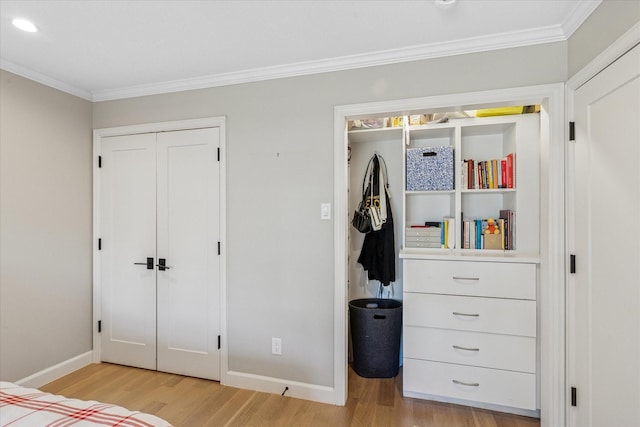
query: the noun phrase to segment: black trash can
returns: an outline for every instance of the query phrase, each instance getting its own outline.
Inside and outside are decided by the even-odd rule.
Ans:
[[[369,298],[353,300],[349,302],[349,315],[351,332],[353,360],[352,367],[359,376],[367,378],[391,378],[397,376],[399,369],[400,348],[402,324],[402,302],[398,300]]]

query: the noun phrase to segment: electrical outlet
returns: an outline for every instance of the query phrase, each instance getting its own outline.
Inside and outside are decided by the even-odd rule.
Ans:
[[[272,354],[275,355],[281,355],[282,353],[282,342],[280,338],[272,338]]]

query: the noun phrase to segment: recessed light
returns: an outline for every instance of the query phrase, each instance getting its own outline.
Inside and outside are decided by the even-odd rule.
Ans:
[[[24,31],[33,33],[38,31],[38,28],[31,22],[25,19],[20,18],[16,18],[11,20],[12,24],[16,27]]]
[[[456,1],[457,0],[434,0],[435,5],[440,8],[442,9],[446,9],[451,7],[452,6],[453,6]]]

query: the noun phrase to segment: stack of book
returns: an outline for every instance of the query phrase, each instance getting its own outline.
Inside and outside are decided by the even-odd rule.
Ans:
[[[453,249],[455,246],[455,218],[443,218],[443,221],[429,221],[419,225],[412,225],[405,230],[405,246],[408,248],[438,248]]]
[[[495,159],[480,161],[469,159],[464,159],[462,167],[462,189],[486,189],[515,188],[515,153],[510,153],[502,159]]]

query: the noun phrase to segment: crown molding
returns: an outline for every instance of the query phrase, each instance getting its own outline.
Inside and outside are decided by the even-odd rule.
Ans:
[[[591,0],[587,1],[576,1],[575,4],[574,11],[568,15],[567,19],[562,25],[566,39],[569,39],[571,36],[601,3],[603,0]]]
[[[90,101],[98,102],[216,87],[275,79],[393,64],[407,62],[526,46],[562,41],[566,41],[568,36],[562,25],[546,27],[443,42],[326,59],[203,76],[194,78],[177,80],[90,92],[5,60],[0,60],[0,68],[43,84]],[[593,1],[578,7],[582,21],[600,1]]]
[[[88,91],[79,88],[30,69],[2,59],[0,59],[0,69],[4,70],[50,87],[89,101],[93,101],[93,95]]]
[[[96,102],[207,88],[290,77],[384,65],[458,55],[562,41],[567,40],[561,25],[553,26],[473,38],[381,51],[365,54],[346,56],[322,60],[312,61],[205,76],[189,79],[169,81],[155,84],[141,85],[111,90],[94,91],[91,98]]]

